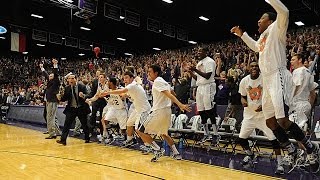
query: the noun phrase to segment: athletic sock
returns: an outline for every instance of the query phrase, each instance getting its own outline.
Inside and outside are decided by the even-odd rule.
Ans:
[[[160,148],[156,142],[154,141],[153,140],[151,144],[150,144],[152,148],[152,149],[157,151],[161,149]]]
[[[173,144],[171,147],[171,148],[173,152],[173,154],[180,154],[175,145]]]

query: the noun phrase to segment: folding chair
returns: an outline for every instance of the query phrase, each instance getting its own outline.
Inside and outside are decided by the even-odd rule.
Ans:
[[[1,107],[1,120],[4,122],[6,122],[7,118],[6,119],[8,111],[9,107],[9,106],[4,105],[2,106]]]
[[[235,118],[229,118],[225,121],[220,119],[221,123],[218,129],[218,133],[221,137],[220,142],[224,143],[223,147],[222,145],[221,147],[220,144],[221,143],[217,144],[218,149],[223,151],[226,152],[229,145],[231,145],[232,153],[233,154],[235,154],[236,149],[236,145],[237,145],[236,141],[238,138],[238,133],[236,136],[236,122],[237,122]]]
[[[180,114],[176,119],[176,126],[177,132],[179,135],[179,147],[182,148],[185,144],[188,148],[189,145],[187,141],[187,137],[192,134],[194,134],[194,130],[190,129],[187,129],[188,116],[185,114]]]

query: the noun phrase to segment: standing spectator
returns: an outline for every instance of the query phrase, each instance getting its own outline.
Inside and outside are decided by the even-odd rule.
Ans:
[[[54,72],[49,75],[48,74],[43,67],[43,63],[39,65],[44,76],[48,82],[47,81],[47,86],[45,94],[46,104],[45,112],[46,110],[47,127],[49,136],[44,139],[55,139],[58,133],[59,134],[60,134],[59,130],[55,121],[58,103],[57,95],[59,92],[60,81],[58,75],[58,61],[55,59],[52,60],[53,66],[53,71]]]

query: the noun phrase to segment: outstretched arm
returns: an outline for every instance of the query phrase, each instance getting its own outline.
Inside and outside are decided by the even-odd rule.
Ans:
[[[124,89],[119,89],[111,91],[104,92],[100,94],[100,97],[104,97],[111,94],[124,94],[128,92],[128,89],[126,88],[122,88]]]
[[[256,52],[259,52],[259,50],[257,42],[253,39],[245,32],[243,32],[241,28],[238,26],[236,26],[231,29],[231,33],[232,33],[241,38],[246,44],[249,48]]]
[[[45,69],[44,70],[43,64],[39,64],[40,70],[41,68],[42,73],[46,80],[50,79],[49,78],[49,76]]]
[[[288,26],[289,20],[289,11],[285,5],[279,0],[269,0],[269,4],[274,8],[277,13],[277,15],[276,22],[279,29],[282,29],[286,31]]]
[[[166,91],[160,91],[163,93],[173,102],[177,105],[178,105],[179,108],[183,111],[191,112],[189,111],[191,111],[191,107],[190,109],[189,105],[182,104],[175,96],[173,96],[169,90],[164,90]]]

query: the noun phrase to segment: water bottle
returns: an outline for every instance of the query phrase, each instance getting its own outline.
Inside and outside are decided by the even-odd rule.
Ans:
[[[315,127],[314,131],[317,139],[320,139],[320,121],[318,120]]]
[[[179,141],[179,147],[178,145],[179,149],[179,150],[184,148],[184,145],[183,138],[180,138]]]
[[[164,139],[163,142],[163,147],[165,151],[165,155],[169,156],[170,154],[170,148],[168,144]]]

